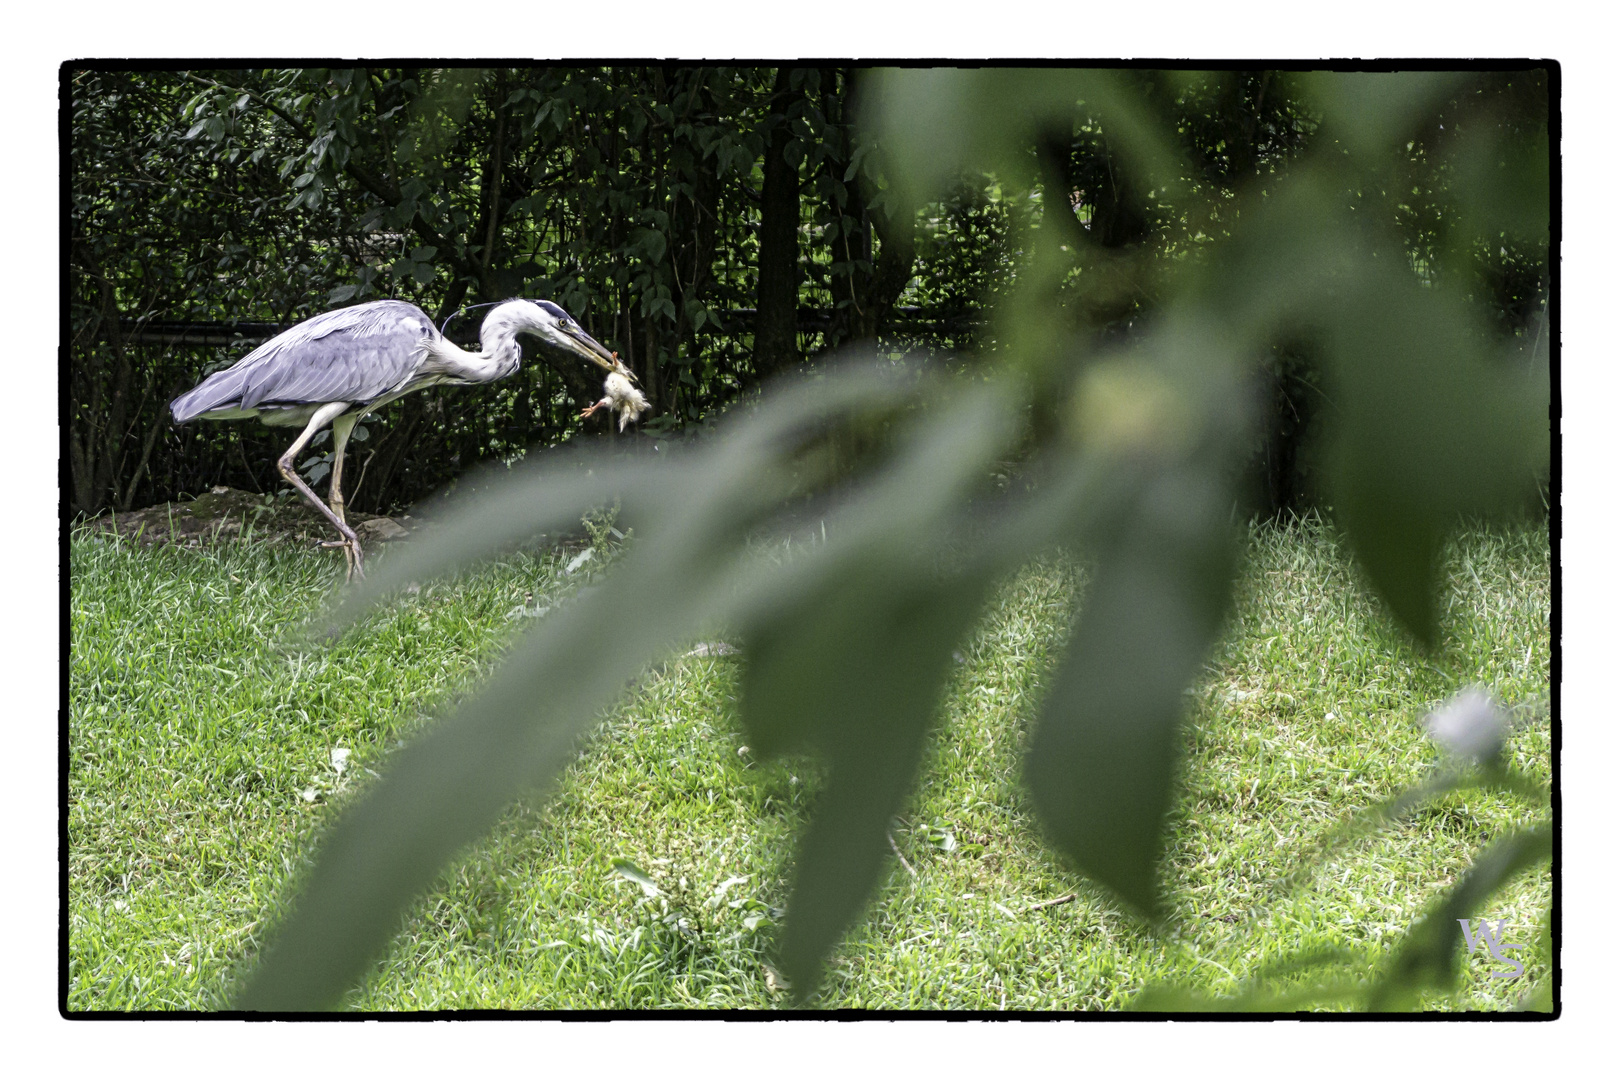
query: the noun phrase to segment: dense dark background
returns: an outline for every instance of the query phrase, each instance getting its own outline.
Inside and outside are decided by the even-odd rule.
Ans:
[[[287,436],[252,423],[171,425],[165,404],[208,372],[241,356],[267,331],[237,321],[285,325],[334,306],[384,297],[410,299],[441,321],[464,306],[519,295],[555,299],[635,368],[654,406],[641,432],[666,437],[697,428],[768,377],[856,342],[966,367],[997,350],[986,318],[1018,278],[1034,229],[1070,230],[1075,261],[1043,314],[1083,333],[1122,337],[1164,301],[1162,272],[1220,237],[1222,217],[1190,216],[1136,182],[1101,125],[1081,119],[1046,132],[1029,149],[1036,189],[965,176],[944,201],[904,207],[882,175],[882,150],[854,124],[865,80],[860,68],[637,67],[191,71],[63,70],[64,107],[71,112],[66,436],[72,515],[142,506],[224,484],[265,492],[282,487],[272,465]],[[1499,335],[1533,345],[1545,333],[1549,243],[1507,231],[1482,238],[1450,196],[1453,183],[1549,138],[1546,71],[1473,73],[1408,144],[1401,190],[1366,191],[1357,208],[1371,229],[1396,231],[1422,280],[1488,300]],[[473,464],[605,429],[575,414],[600,393],[591,370],[530,347],[521,373],[493,387],[412,395],[373,416],[349,474],[352,508],[394,510],[443,486]],[[1177,133],[1203,205],[1232,205],[1288,170],[1319,130],[1290,72],[1230,71],[1196,74],[1132,73],[1150,118]],[[1283,329],[1257,367],[1255,399],[1270,417],[1250,459],[1252,502],[1263,513],[1304,510],[1316,496],[1310,435],[1331,405],[1310,335]],[[452,337],[472,338],[481,311],[453,323]]]

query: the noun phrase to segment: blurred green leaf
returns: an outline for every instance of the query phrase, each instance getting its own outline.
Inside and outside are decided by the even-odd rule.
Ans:
[[[1500,513],[1527,496],[1547,462],[1551,443],[1546,395],[1536,369],[1515,365],[1466,298],[1442,285],[1421,284],[1404,253],[1359,230],[1343,209],[1342,178],[1320,167],[1298,169],[1286,190],[1257,204],[1230,243],[1230,257],[1200,279],[1206,305],[1225,311],[1235,333],[1251,335],[1257,344],[1281,334],[1305,339],[1319,352],[1327,380],[1322,459],[1326,493],[1373,587],[1404,626],[1427,645],[1437,640],[1436,561],[1441,543],[1461,513]]]
[[[1485,850],[1432,910],[1410,929],[1384,977],[1373,988],[1366,1005],[1371,1012],[1409,1009],[1423,989],[1446,989],[1454,985],[1463,937],[1459,920],[1484,918],[1488,899],[1521,873],[1552,858],[1552,826],[1538,825],[1506,836]]]
[[[1189,467],[1138,476],[1141,494],[1127,510],[1119,531],[1100,549],[1075,630],[1044,705],[1025,760],[1025,773],[1043,826],[1051,841],[1083,870],[1151,918],[1162,912],[1154,875],[1176,759],[1176,730],[1186,707],[1183,689],[1193,680],[1218,630],[1231,592],[1232,544],[1223,489],[1215,477]]]
[[[780,944],[781,966],[802,998],[816,989],[824,959],[857,916],[889,855],[888,829],[912,785],[955,649],[977,616],[985,582],[928,581],[913,561],[876,564],[750,635],[742,696],[743,714],[755,746],[763,752],[783,746],[785,732],[808,735],[829,769],[809,827],[799,841],[785,931]]]
[[[1437,641],[1437,558],[1445,534],[1462,513],[1499,513],[1529,492],[1546,460],[1543,449],[1550,446],[1545,406],[1535,398],[1530,380],[1511,374],[1505,357],[1485,355],[1483,331],[1452,298],[1423,289],[1399,266],[1373,266],[1370,260],[1341,293],[1343,308],[1333,320],[1328,355],[1332,365],[1335,408],[1330,416],[1326,465],[1330,496],[1369,579],[1397,617],[1426,645]]]
[[[1035,175],[1031,148],[1039,136],[1052,129],[1070,133],[1079,116],[1093,115],[1142,173],[1143,188],[1180,188],[1183,173],[1177,149],[1142,103],[1139,89],[1128,82],[1134,73],[1086,69],[927,68],[874,70],[865,123],[877,134],[888,177],[908,206],[935,200],[960,173],[986,172],[1015,185],[1029,186]]]
[[[1547,243],[1551,202],[1551,151],[1545,130],[1528,137],[1516,137],[1494,125],[1458,142],[1450,162],[1454,177],[1455,206],[1461,229],[1490,243],[1503,234],[1522,241]]]
[[[1381,161],[1410,136],[1415,126],[1431,115],[1435,107],[1464,83],[1465,73],[1454,71],[1354,72],[1318,72],[1307,73],[1300,80],[1301,89],[1320,108],[1327,133],[1337,137],[1352,154],[1364,161]]]
[[[837,544],[800,564],[818,572],[795,588],[775,591],[776,603],[749,618],[741,704],[752,747],[764,756],[810,747],[828,764],[828,781],[799,848],[786,928],[780,947],[783,970],[802,999],[818,986],[823,960],[856,917],[877,882],[888,851],[888,825],[910,789],[955,649],[972,624],[991,579],[985,568],[952,574],[938,523],[981,479],[986,464],[1011,433],[1009,404],[998,387],[980,387],[918,422],[889,469],[832,522]]]
[[[597,589],[548,616],[518,644],[481,694],[396,756],[385,778],[332,830],[294,912],[269,948],[239,1002],[245,1010],[329,1009],[387,940],[401,910],[461,849],[488,830],[511,799],[551,784],[570,759],[577,739],[639,669],[708,625],[740,615],[739,597],[768,610],[785,601],[763,584],[771,578],[745,574],[735,561],[748,535],[797,482],[787,462],[808,434],[836,415],[890,405],[915,385],[902,372],[863,365],[785,388],[685,471],[611,472],[558,485],[548,467],[519,467],[505,483],[482,491],[459,521],[406,558],[385,565],[337,614],[345,620],[416,575],[447,568],[524,535],[513,515],[533,526],[573,515],[658,477],[658,494],[646,500],[648,542],[634,547]],[[964,469],[1004,438],[995,424],[973,424],[946,432],[945,441],[963,444],[946,483],[915,503],[925,518],[955,495]],[[909,486],[941,462],[934,456],[908,461],[902,480]],[[989,422],[1002,405],[995,387],[975,397],[979,417]],[[791,594],[796,578],[783,574],[779,588]],[[617,490],[603,487],[609,478],[625,481]],[[754,582],[754,589],[737,589],[739,579]],[[467,527],[482,520],[488,534]]]
[[[850,364],[798,382],[779,384],[777,393],[751,413],[742,412],[728,425],[724,436],[698,454],[620,459],[599,452],[542,454],[511,468],[492,468],[473,478],[478,497],[452,500],[454,507],[428,543],[410,545],[345,594],[327,626],[344,626],[406,583],[448,572],[541,533],[574,526],[584,514],[597,506],[621,500],[625,520],[643,519],[655,530],[664,518],[690,508],[694,488],[703,487],[722,500],[730,484],[733,542],[797,483],[788,466],[803,439],[831,419],[856,411],[880,411],[912,397],[917,387],[915,373],[902,369]]]
[[[456,854],[486,831],[512,799],[550,784],[572,758],[576,740],[642,666],[726,612],[735,594],[723,567],[762,511],[785,493],[788,477],[768,484],[757,470],[762,454],[789,450],[788,435],[843,408],[869,403],[898,388],[894,374],[864,370],[820,381],[817,394],[785,392],[706,456],[705,465],[676,478],[667,475],[656,542],[637,547],[596,590],[550,615],[520,642],[482,693],[396,756],[383,780],[340,821],[327,839],[295,910],[268,949],[238,1004],[246,1010],[330,1009],[390,937],[402,909]],[[587,480],[559,493],[544,467],[520,469],[509,484],[476,500],[468,519],[503,518],[490,507],[532,503],[535,522],[551,521],[619,494],[596,483],[594,500],[582,500]],[[387,566],[348,609],[348,614],[419,572],[487,553],[501,541],[451,529],[403,567]],[[522,535],[508,525],[504,536]]]

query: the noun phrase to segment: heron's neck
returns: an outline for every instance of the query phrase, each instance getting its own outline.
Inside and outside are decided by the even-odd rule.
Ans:
[[[428,357],[427,370],[451,380],[473,383],[489,382],[506,376],[518,367],[522,355],[513,330],[492,330],[486,325],[481,334],[481,350],[475,353],[464,350],[447,340],[430,341],[427,345]]]

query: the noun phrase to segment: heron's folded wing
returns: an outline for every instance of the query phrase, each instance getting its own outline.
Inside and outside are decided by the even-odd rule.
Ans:
[[[213,375],[173,403],[174,416],[179,422],[212,410],[341,401],[366,402],[382,396],[407,381],[419,362],[422,341],[438,335],[431,321],[417,306],[401,301],[380,301],[321,314],[296,326],[264,344],[230,368]]]

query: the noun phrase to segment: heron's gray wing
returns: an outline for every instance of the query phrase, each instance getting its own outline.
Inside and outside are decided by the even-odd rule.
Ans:
[[[178,423],[212,410],[344,401],[362,403],[381,397],[409,379],[420,359],[422,342],[439,334],[422,309],[403,301],[385,300],[344,308],[313,317],[265,343],[230,368],[216,373],[190,392],[173,401],[171,408]]]

